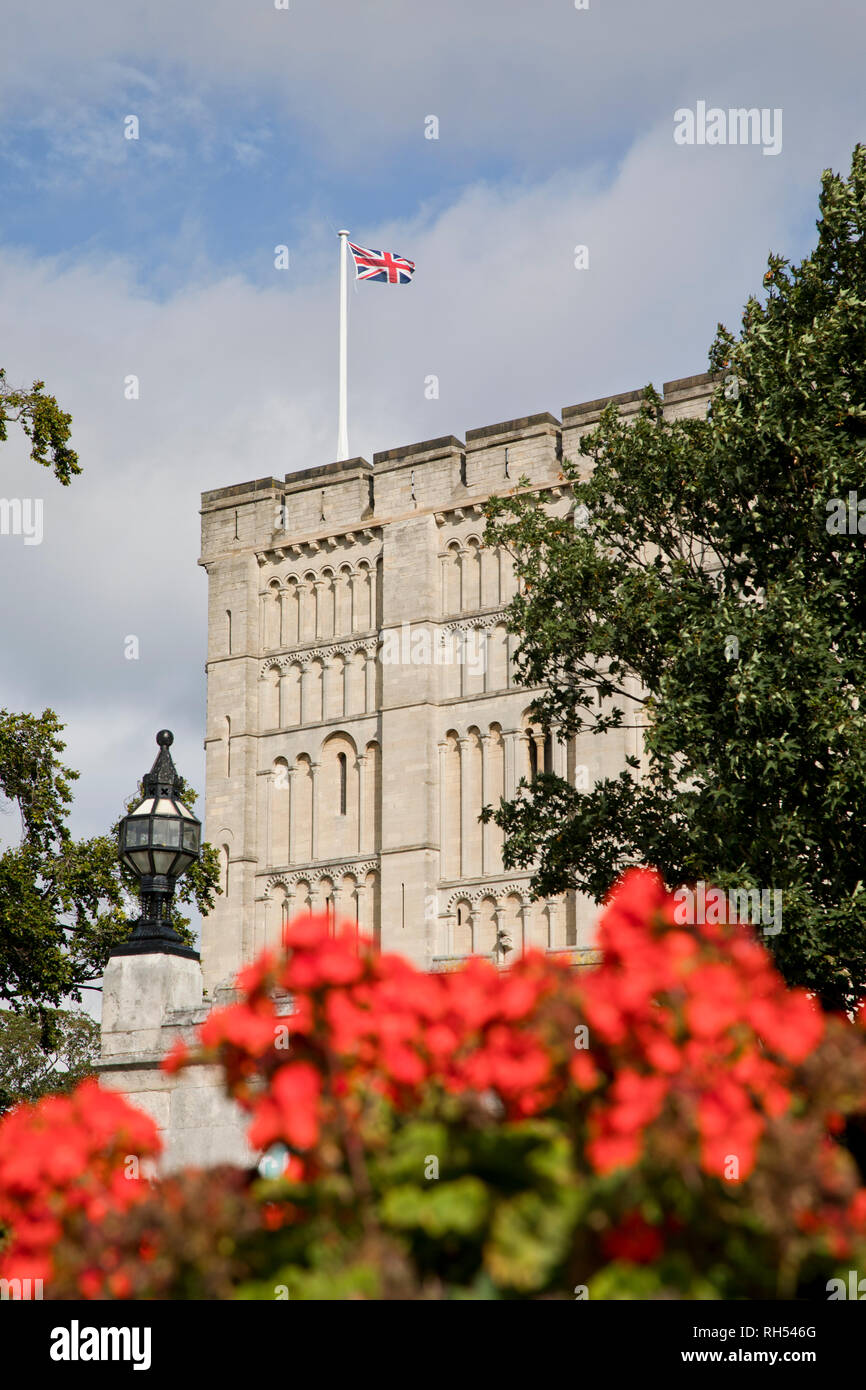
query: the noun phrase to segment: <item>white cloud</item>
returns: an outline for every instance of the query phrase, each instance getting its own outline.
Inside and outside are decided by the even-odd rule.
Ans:
[[[272,109],[275,121],[297,120],[319,159],[336,166],[365,161],[377,169],[392,146],[417,140],[418,159],[441,158],[459,168],[466,160],[501,158],[533,171],[582,162],[595,151],[620,151],[667,113],[700,97],[724,105],[782,106],[800,114],[803,140],[824,138],[830,118],[844,123],[853,143],[861,113],[862,17],[857,4],[816,5],[809,0],[729,0],[725,6],[696,6],[692,0],[594,0],[589,11],[579,12],[567,1],[437,0],[437,4],[408,6],[400,0],[293,0],[290,11],[277,11],[265,0],[152,0],[137,6],[90,0],[85,10],[61,0],[9,0],[4,9],[4,43],[0,52],[0,97],[8,112],[81,103],[104,107],[134,94],[159,124],[165,103],[185,97],[188,120],[203,139],[230,99],[247,102],[258,94]],[[423,118],[433,112],[442,121],[439,143],[423,141]]]
[[[426,206],[392,222],[351,227],[370,244],[391,247],[417,260],[416,282],[398,290],[362,284],[351,300],[350,447],[362,454],[444,434],[700,371],[718,318],[734,326],[747,293],[756,290],[768,249],[797,253],[822,166],[845,167],[856,133],[861,58],[854,10],[821,11],[774,0],[707,9],[687,3],[600,0],[582,14],[561,0],[519,5],[446,3],[428,7],[295,1],[288,14],[231,0],[126,6],[95,0],[85,8],[17,0],[5,13],[0,82],[9,114],[75,131],[77,169],[107,158],[98,108],[132,90],[145,103],[183,113],[206,148],[212,110],[262,94],[272,105],[275,131],[288,113],[304,123],[326,164],[366,158],[373,183],[388,171],[388,146],[418,129],[418,160],[440,160]],[[206,579],[197,566],[200,491],[332,460],[335,451],[336,241],[311,216],[306,244],[292,246],[292,271],[251,279],[213,269],[201,217],[192,211],[149,278],[184,287],[155,300],[139,289],[140,245],[115,258],[42,258],[0,249],[5,365],[14,381],[43,377],[71,413],[85,473],[66,490],[29,463],[19,441],[0,446],[3,495],[45,498],[45,541],[37,548],[0,536],[4,647],[1,703],[12,708],[54,707],[69,724],[70,762],[80,767],[75,828],[88,833],[104,828],[152,758],[155,729],[174,727],[180,769],[202,788]],[[785,107],[785,152],[769,161],[756,149],[682,149],[672,143],[673,111],[697,99]],[[477,158],[494,161],[496,179],[462,185],[460,167]],[[249,161],[268,135],[235,128],[238,158]],[[441,142],[423,142],[423,116],[441,117]],[[141,379],[141,400],[124,401],[123,380],[131,372]],[[139,662],[124,661],[123,642],[132,633],[142,642]],[[522,182],[504,178],[502,161],[513,156],[525,169]],[[576,243],[590,246],[590,271],[572,268]],[[422,387],[430,372],[440,377],[440,399],[427,402]],[[270,262],[273,232],[262,228],[262,265]]]

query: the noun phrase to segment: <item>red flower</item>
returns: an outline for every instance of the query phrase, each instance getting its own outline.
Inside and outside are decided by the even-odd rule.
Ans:
[[[99,1297],[103,1287],[103,1274],[99,1269],[89,1268],[81,1272],[78,1279],[79,1291],[84,1299],[95,1299]]]
[[[276,1034],[277,1018],[272,1006],[266,1005],[266,1012],[260,1012],[251,1008],[244,1002],[213,1010],[199,1029],[199,1036],[205,1047],[213,1048],[225,1042],[256,1056],[261,1056],[273,1048]]]
[[[271,1084],[271,1094],[280,1114],[282,1125],[282,1135],[291,1147],[304,1150],[312,1148],[317,1143],[319,1132],[318,1105],[321,1089],[321,1079],[317,1070],[308,1062],[300,1061],[281,1067],[276,1073]]]
[[[590,1162],[597,1173],[605,1174],[622,1167],[631,1167],[639,1160],[641,1152],[641,1140],[636,1134],[615,1134],[602,1132],[593,1135],[587,1143],[586,1152]]]
[[[660,1255],[663,1249],[663,1239],[657,1227],[649,1224],[638,1211],[627,1215],[616,1229],[603,1237],[602,1243],[606,1256],[610,1259],[620,1259],[635,1263],[650,1263]]]

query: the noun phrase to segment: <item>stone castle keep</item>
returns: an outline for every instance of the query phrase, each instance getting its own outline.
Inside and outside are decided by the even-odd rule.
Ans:
[[[224,999],[238,968],[279,937],[282,925],[301,912],[328,912],[431,971],[453,968],[472,953],[506,964],[528,946],[568,953],[576,964],[590,957],[596,906],[574,894],[541,902],[529,899],[529,873],[503,870],[501,832],[477,820],[482,806],[512,797],[521,778],[551,770],[579,787],[620,771],[627,755],[641,753],[639,729],[563,742],[532,727],[528,711],[534,693],[513,683],[514,638],[505,631],[505,609],[516,588],[508,554],[483,547],[483,503],[527,478],[553,512],[567,516],[575,505],[562,475],[562,458],[579,459],[579,438],[596,424],[607,398],[524,418],[373,455],[373,464],[358,458],[206,492],[202,499],[202,556],[209,586],[205,835],[220,853],[223,893],[202,927],[202,964],[161,956],[111,959],[105,980],[102,1077],[154,1113],[167,1138],[169,1164],[244,1160],[242,1126],[205,1067],[170,1078],[157,1071],[159,1059],[178,1035],[190,1035],[212,1001]],[[702,416],[713,384],[703,375],[664,384],[666,416]],[[613,398],[626,419],[640,408],[641,390]]]

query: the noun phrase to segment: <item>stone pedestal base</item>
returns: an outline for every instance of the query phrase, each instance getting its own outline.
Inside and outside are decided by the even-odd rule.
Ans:
[[[182,1167],[208,1167],[224,1162],[252,1168],[260,1158],[247,1145],[245,1135],[248,1118],[223,1092],[220,1068],[196,1065],[171,1076],[160,1069],[161,1060],[179,1038],[193,1044],[197,1026],[206,1018],[211,1005],[203,1003],[200,962],[174,954],[154,953],[111,956],[104,975],[101,1061],[97,1068],[102,1086],[125,1093],[130,1102],[150,1114],[158,1125],[165,1148],[160,1167],[163,1172]]]

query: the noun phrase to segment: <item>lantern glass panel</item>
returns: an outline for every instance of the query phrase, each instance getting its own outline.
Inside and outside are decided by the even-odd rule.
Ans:
[[[127,819],[125,829],[125,843],[128,848],[133,848],[149,843],[149,817]]]
[[[183,849],[193,854],[197,853],[199,846],[199,828],[197,824],[193,823],[185,823],[183,829]]]
[[[153,817],[153,844],[155,845],[179,848],[180,844],[180,838],[181,822],[179,818],[169,817]]]

